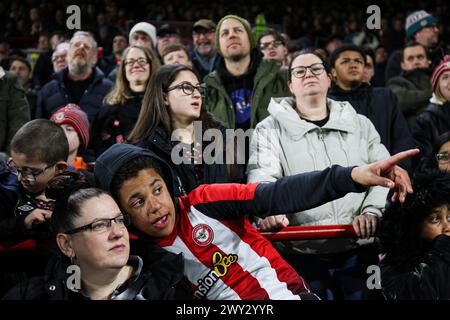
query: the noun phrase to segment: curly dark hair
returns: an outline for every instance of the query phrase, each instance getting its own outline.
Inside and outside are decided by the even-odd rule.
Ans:
[[[393,203],[389,203],[381,221],[379,237],[381,246],[381,251],[386,254],[385,261],[388,264],[394,265],[404,271],[411,269],[429,248],[431,243],[421,237],[421,230],[424,219],[436,208],[450,203],[450,174],[436,170],[428,170],[422,172],[416,171],[413,183],[414,193],[407,196],[403,204],[397,202]]]

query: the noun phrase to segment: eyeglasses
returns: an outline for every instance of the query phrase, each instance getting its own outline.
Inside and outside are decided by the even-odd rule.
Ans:
[[[20,174],[23,178],[31,182],[34,182],[38,176],[45,172],[48,169],[56,165],[56,163],[50,165],[42,169],[24,168],[18,168],[12,158],[8,160],[7,165],[8,168],[13,174],[18,175]]]
[[[188,82],[182,82],[178,84],[168,88],[166,91],[167,92],[180,88],[186,96],[187,95],[192,95],[196,89],[197,89],[201,96],[203,97],[205,94],[205,87],[201,85],[195,86]]]
[[[436,158],[438,162],[444,163],[448,163],[450,159],[449,156],[449,154],[446,150],[445,152],[441,152],[437,154],[436,153]]]
[[[131,67],[136,63],[140,66],[142,67],[148,64],[149,64],[149,60],[144,58],[139,58],[137,59],[129,59],[124,61],[124,65],[127,66]]]
[[[59,60],[61,61],[65,61],[66,59],[66,55],[56,55],[52,57],[52,62],[55,62]]]
[[[301,66],[295,67],[291,69],[291,75],[292,75],[297,78],[301,79],[305,77],[307,72],[307,69],[309,69],[313,75],[318,76],[324,72],[325,68],[323,64],[321,63],[316,63],[309,66]]]
[[[266,43],[261,43],[260,48],[263,51],[267,49],[268,49],[269,46],[273,46],[271,47],[276,48],[281,45],[284,44],[283,41],[275,40],[274,41]]]
[[[129,226],[131,222],[131,219],[129,215],[121,214],[113,218],[99,219],[91,223],[71,230],[64,232],[66,234],[73,234],[88,230],[92,232],[99,233],[104,232],[111,229],[112,221],[113,221],[118,225],[123,228]]]

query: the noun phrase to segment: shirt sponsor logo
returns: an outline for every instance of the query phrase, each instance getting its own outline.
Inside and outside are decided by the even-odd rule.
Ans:
[[[202,278],[197,281],[198,286],[194,294],[195,297],[200,299],[205,297],[213,286],[216,284],[219,279],[225,277],[228,273],[230,267],[238,261],[238,256],[234,254],[224,255],[219,251],[213,253],[211,261],[212,265],[212,268],[205,277]]]

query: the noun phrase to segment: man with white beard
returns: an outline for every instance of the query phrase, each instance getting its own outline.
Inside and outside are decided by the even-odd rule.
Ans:
[[[211,20],[205,19],[201,19],[194,23],[193,28],[192,36],[193,40],[193,48],[190,55],[195,69],[198,73],[201,81],[208,73],[213,71],[218,58],[215,47],[215,34],[216,24]]]
[[[103,98],[110,90],[113,85],[111,81],[105,78],[103,73],[100,69],[96,67],[97,59],[97,43],[90,33],[82,31],[77,31],[70,40],[70,44],[67,56],[68,66],[54,74],[54,79],[45,85],[41,90],[38,97],[38,103],[36,113],[36,118],[48,118],[62,106],[72,103],[79,105],[87,114],[91,124],[102,103]]]
[[[96,67],[97,59],[97,43],[90,33],[83,31],[77,31],[70,40],[70,44],[67,56],[68,66],[54,74],[53,79],[44,86],[39,93],[36,110],[36,118],[45,118],[49,119],[58,109],[70,103],[78,104],[87,115],[91,126],[99,110],[103,103],[103,99],[112,88],[113,84],[110,80],[106,79],[102,71]],[[82,155],[86,162],[90,162],[95,161],[93,153],[89,145],[86,153]]]

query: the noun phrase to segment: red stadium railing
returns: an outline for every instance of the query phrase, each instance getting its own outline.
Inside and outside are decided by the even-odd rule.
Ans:
[[[352,225],[327,225],[325,226],[295,226],[287,227],[275,232],[262,232],[260,233],[270,241],[304,240],[326,239],[337,238],[355,238],[357,237]],[[30,239],[25,241],[17,243],[9,242],[6,241],[0,242],[0,253],[5,253],[23,250],[31,250],[36,248],[36,242]]]
[[[354,229],[352,225],[327,225],[323,226],[295,226],[287,227],[275,232],[261,232],[261,234],[271,241],[301,240],[329,239],[334,238],[356,238],[357,236]]]

